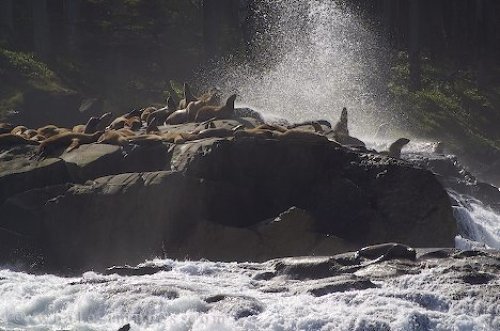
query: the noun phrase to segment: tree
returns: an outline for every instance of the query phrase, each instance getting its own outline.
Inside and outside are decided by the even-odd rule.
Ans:
[[[32,2],[33,28],[34,43],[34,47],[39,56],[43,58],[47,58],[50,52],[50,39],[49,32],[50,34],[48,15],[47,4],[47,0],[37,0]]]
[[[415,91],[420,90],[421,86],[421,72],[420,49],[420,34],[419,23],[420,9],[419,0],[410,0],[409,11],[409,36],[408,40],[409,44],[409,59],[410,81],[410,90]]]
[[[71,54],[78,54],[80,46],[79,34],[80,12],[80,8],[81,0],[66,0],[65,3],[66,14],[68,27],[67,28],[68,49]]]
[[[13,22],[13,7],[12,0],[0,0],[0,40],[10,40],[12,37],[14,25]]]

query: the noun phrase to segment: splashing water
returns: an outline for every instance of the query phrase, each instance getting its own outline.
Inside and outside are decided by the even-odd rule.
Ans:
[[[334,122],[338,120],[342,107],[347,106],[350,112],[353,133],[363,136],[375,129],[382,120],[386,121],[390,114],[382,111],[385,107],[385,87],[381,78],[387,70],[387,53],[376,33],[358,17],[345,8],[341,7],[333,1],[280,1],[262,0],[257,2],[257,15],[264,33],[257,33],[252,44],[254,59],[243,63],[233,60],[221,61],[212,69],[203,74],[209,85],[217,85],[225,92],[236,90],[239,95],[239,104],[259,110],[264,114],[272,113],[292,121],[323,118]]]
[[[37,276],[0,269],[0,328],[12,330],[116,330],[126,323],[130,323],[133,330],[155,331],[164,330],[181,331],[262,330],[326,330],[372,330],[376,331],[397,330],[497,330],[500,325],[500,308],[497,304],[493,289],[499,287],[498,281],[490,283],[492,291],[462,296],[455,293],[464,286],[449,281],[443,268],[424,269],[419,273],[378,281],[379,288],[334,293],[319,297],[304,293],[294,294],[293,286],[300,286],[300,282],[280,280],[256,281],[253,276],[271,266],[266,264],[245,264],[196,261],[157,260],[153,263],[172,266],[172,271],[146,276],[123,277],[115,275],[104,276],[89,271],[80,278],[62,278],[50,275]],[[224,294],[235,298],[209,305],[206,298]],[[283,289],[279,291],[267,290],[272,288]]]

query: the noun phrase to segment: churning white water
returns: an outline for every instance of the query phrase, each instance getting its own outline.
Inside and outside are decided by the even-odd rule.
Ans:
[[[115,330],[127,323],[131,324],[133,330],[211,331],[232,330],[355,330],[359,331],[412,330],[416,331],[431,330],[500,330],[500,306],[495,295],[473,295],[462,297],[453,297],[458,285],[441,280],[443,272],[440,268],[423,270],[420,274],[402,276],[388,280],[378,281],[379,288],[330,294],[320,297],[294,293],[294,287],[305,282],[277,279],[269,281],[254,280],[252,276],[266,268],[266,264],[247,264],[158,260],[157,264],[170,265],[173,270],[146,276],[121,277],[116,275],[104,276],[89,271],[80,278],[61,278],[54,276],[36,276],[4,270],[0,272],[0,329],[19,330]],[[207,298],[219,294],[229,295],[231,299],[216,303],[206,303]],[[500,284],[490,283],[492,289],[497,288]]]

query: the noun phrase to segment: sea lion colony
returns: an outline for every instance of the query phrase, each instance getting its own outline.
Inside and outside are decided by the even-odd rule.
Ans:
[[[37,145],[37,153],[39,157],[52,156],[77,149],[80,145],[93,143],[117,145],[125,147],[129,145],[146,146],[165,142],[179,144],[190,141],[211,138],[256,138],[282,140],[296,140],[314,143],[326,143],[366,148],[362,141],[349,135],[347,109],[343,108],[338,122],[333,127],[327,120],[309,121],[289,125],[265,123],[259,113],[248,116],[248,110],[239,114],[235,109],[236,94],[230,95],[222,105],[219,91],[213,89],[199,97],[194,95],[189,84],[185,82],[183,97],[180,101],[172,90],[165,107],[159,108],[151,106],[134,110],[114,118],[112,113],[106,113],[99,117],[91,117],[86,124],[77,125],[72,128],[62,128],[51,124],[35,129],[0,122],[0,148],[8,148],[21,145]],[[391,144],[390,150],[380,153],[391,157],[400,158],[401,149],[410,141],[404,137]],[[235,120],[241,124],[231,128],[217,126],[219,120]],[[188,123],[194,125],[184,126]]]

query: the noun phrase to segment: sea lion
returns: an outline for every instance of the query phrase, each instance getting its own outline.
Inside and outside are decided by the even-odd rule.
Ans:
[[[24,131],[23,136],[24,137],[28,139],[32,139],[38,135],[36,134],[38,134],[36,130],[32,129],[26,129],[28,130]]]
[[[100,120],[99,118],[95,117],[90,117],[86,124],[82,125],[77,125],[72,128],[72,132],[89,134],[93,133],[97,131],[97,125],[99,124]]]
[[[335,125],[333,129],[333,132],[335,136],[349,136],[348,123],[348,116],[347,109],[345,106],[342,110],[340,119]]]
[[[410,142],[410,140],[406,138],[400,138],[391,144],[388,151],[382,151],[381,154],[386,155],[390,157],[396,158],[400,158],[401,154],[401,150],[404,146]]]
[[[69,130],[65,128],[60,128],[54,125],[47,125],[37,129],[37,133],[42,136],[46,138],[49,138],[65,132],[69,132]]]
[[[255,127],[255,129],[259,129],[268,130],[277,131],[282,133],[287,131],[288,129],[282,126],[275,124],[270,124],[264,123],[266,124],[261,124]]]
[[[146,131],[145,129],[146,134],[159,134],[160,132],[159,128],[158,127],[155,123],[157,122],[153,121],[152,123],[147,126]]]
[[[9,133],[14,129],[14,125],[10,123],[0,122],[0,134],[5,134]]]
[[[110,112],[106,112],[99,117],[99,122],[96,127],[97,132],[98,131],[105,130],[106,127],[111,123],[113,115],[114,114]]]
[[[276,136],[281,133],[278,131],[262,128],[251,128],[253,129],[249,129],[239,130],[234,133],[234,135],[235,139],[246,138],[270,139],[276,138]]]
[[[197,112],[195,118],[195,122],[200,122],[208,120],[212,118],[221,119],[229,119],[234,117],[234,105],[237,95],[233,93],[226,101],[225,105],[220,107],[212,106],[205,106],[200,108]]]
[[[0,148],[7,148],[15,146],[26,145],[36,145],[40,144],[36,141],[27,139],[20,135],[9,133],[3,133],[5,134],[0,134]]]
[[[437,154],[445,154],[445,144],[442,142],[435,142],[433,146],[433,152]]]
[[[175,112],[177,108],[174,102],[172,97],[168,97],[167,102],[167,106],[159,109],[149,114],[145,120],[148,125],[152,124],[158,126],[156,125],[161,125],[165,123],[166,119],[173,113]]]
[[[146,122],[149,115],[157,110],[157,108],[155,107],[149,106],[151,107],[147,107],[142,111],[141,116],[141,121]]]
[[[288,129],[292,129],[297,128],[303,126],[313,126],[314,130],[317,132],[324,132],[324,130],[321,125],[323,125],[331,129],[331,125],[328,121],[324,120],[319,120],[315,121],[306,121],[289,125],[290,126],[287,126]]]
[[[169,81],[168,87],[169,97],[173,99],[172,100],[175,105],[176,109],[179,104],[179,99],[176,92],[175,91],[173,87],[174,82],[172,81],[173,80]]]
[[[142,126],[142,122],[140,118],[140,116],[133,116],[129,117],[125,115],[119,117],[112,121],[110,125],[106,128],[112,130],[117,130],[123,128],[128,128],[135,131],[139,130]]]
[[[128,141],[126,136],[122,133],[117,130],[108,130],[103,133],[96,142],[99,144],[105,144],[121,146],[128,144]]]
[[[16,126],[9,132],[12,134],[17,135],[24,136],[25,132],[29,129],[27,127],[23,126]]]
[[[73,126],[72,131],[72,132],[79,133],[83,133],[85,129],[85,125],[84,124],[81,124]]]
[[[196,133],[192,133],[183,137],[186,141],[198,140],[202,139],[213,138],[224,138],[233,137],[235,133],[236,130],[238,130],[238,127],[232,129],[226,128],[212,128],[204,129]]]
[[[61,148],[67,148],[67,152],[72,150],[83,144],[87,144],[91,143],[96,142],[99,138],[104,132],[103,131],[99,131],[92,134],[77,133],[71,132],[64,132],[46,139],[39,145],[38,150],[38,154],[44,156],[54,153],[57,150]]]
[[[199,99],[199,100],[204,102],[205,105],[210,106],[220,106],[221,100],[221,94],[219,90],[215,88],[213,88],[208,92],[204,93]]]
[[[101,120],[100,118],[94,117],[90,117],[88,121],[85,126],[84,132],[83,133],[87,134],[91,134],[96,132],[99,131],[97,128]]]
[[[416,257],[416,253],[415,249],[405,245],[396,243],[387,243],[365,247],[361,249],[356,252],[356,258],[363,258],[371,260],[375,263],[395,259],[405,259],[415,261]]]
[[[184,109],[177,110],[172,113],[166,118],[165,123],[169,125],[176,125],[186,123],[188,119],[187,113],[187,109],[188,108]]]
[[[331,141],[325,136],[311,131],[299,129],[291,129],[277,135],[278,139],[286,141],[300,141],[312,143],[327,143]]]
[[[194,101],[198,101],[198,98],[194,96],[188,83],[186,81],[184,84],[184,98],[180,100],[179,104],[178,105],[178,109],[185,109],[189,103]]]

